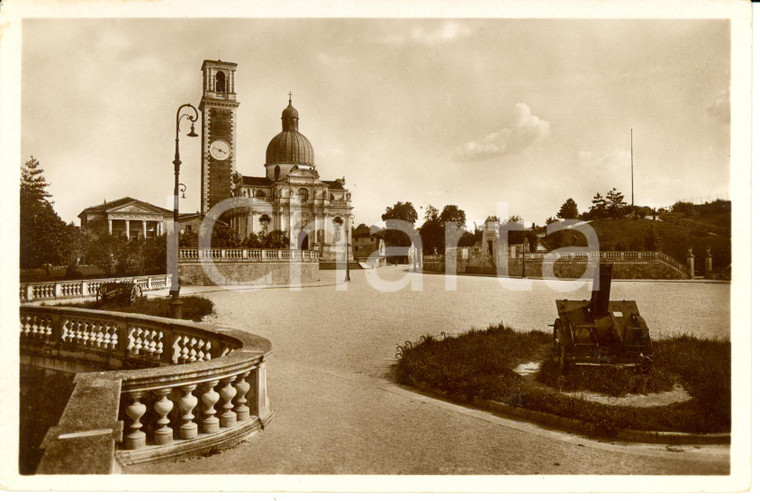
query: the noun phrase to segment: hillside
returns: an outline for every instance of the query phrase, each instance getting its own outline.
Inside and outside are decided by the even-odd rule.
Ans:
[[[693,220],[683,219],[675,221],[657,220],[617,220],[608,219],[590,222],[597,233],[600,243],[600,250],[606,251],[611,250],[660,250],[686,264],[687,249],[692,248],[695,258],[695,274],[704,275],[704,261],[706,248],[710,248],[713,258],[713,270],[720,271],[731,263],[731,240],[729,236],[722,235],[705,225]]]
[[[676,203],[671,211],[660,214],[657,220],[602,219],[589,222],[598,235],[601,251],[628,250],[633,251],[656,250],[664,252],[686,264],[687,249],[692,248],[695,256],[695,275],[704,275],[705,249],[710,247],[713,258],[713,270],[719,272],[727,268],[731,262],[731,203],[723,200],[701,205],[696,205],[685,203]],[[542,242],[546,248],[553,249],[560,246],[585,245],[581,235],[576,232],[562,232],[566,235],[553,235],[549,238],[543,238]]]

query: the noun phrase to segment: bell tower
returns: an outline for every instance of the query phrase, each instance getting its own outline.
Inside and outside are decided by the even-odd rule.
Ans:
[[[199,106],[202,116],[201,183],[201,213],[205,213],[217,203],[230,197],[233,180],[233,175],[236,171],[235,163],[236,153],[235,133],[236,123],[236,110],[239,105],[235,90],[235,74],[237,63],[219,61],[204,60],[201,70],[203,75],[203,95]]]

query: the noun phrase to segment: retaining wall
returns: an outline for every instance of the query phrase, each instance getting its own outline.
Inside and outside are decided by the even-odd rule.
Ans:
[[[319,281],[319,262],[219,262],[215,263],[205,262],[185,262],[179,264],[179,280],[182,285],[282,285],[305,283],[313,283]],[[219,277],[209,276],[206,270],[212,266],[216,267]]]

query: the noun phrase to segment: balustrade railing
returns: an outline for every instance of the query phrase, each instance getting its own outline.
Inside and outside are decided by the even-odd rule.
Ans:
[[[138,315],[71,308],[21,306],[20,311],[21,363],[35,363],[42,359],[64,361],[69,367],[78,360],[88,364],[106,378],[120,381],[118,415],[113,430],[124,429],[124,434],[117,441],[112,455],[117,463],[124,465],[193,453],[237,441],[263,427],[272,415],[267,394],[265,360],[272,350],[269,341],[246,332],[190,322]],[[60,423],[67,422],[66,411],[54,433],[49,433],[43,446],[57,450],[63,446],[57,441],[68,432]],[[98,384],[97,378],[87,377],[77,384]],[[89,394],[80,388],[72,397]],[[70,403],[66,408],[83,409]],[[44,461],[47,469],[57,469]]]
[[[185,248],[179,250],[179,262],[194,262],[205,261],[222,262],[226,261],[233,262],[268,262],[319,261],[319,252],[311,250],[281,249],[205,249]]]
[[[21,303],[44,300],[85,298],[90,297],[95,297],[99,286],[105,282],[134,280],[145,291],[167,289],[171,286],[171,274],[159,275],[94,279],[87,279],[47,282],[21,283],[19,287],[19,298]]]
[[[559,260],[600,260],[623,261],[662,261],[686,273],[687,269],[686,265],[682,263],[665,253],[658,251],[623,251],[587,252],[540,252],[524,253],[525,260],[543,260],[547,258]],[[522,255],[518,255],[517,259],[522,259]]]

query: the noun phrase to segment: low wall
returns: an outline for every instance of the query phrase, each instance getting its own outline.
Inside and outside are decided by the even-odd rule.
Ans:
[[[19,287],[19,298],[21,303],[45,300],[48,301],[62,299],[68,300],[73,299],[95,297],[98,289],[102,283],[117,281],[133,281],[145,291],[166,289],[170,288],[171,274],[158,275],[108,278],[94,279],[68,280],[45,282],[21,283]]]
[[[304,283],[313,283],[319,281],[319,262],[315,261],[303,262],[183,262],[179,263],[179,280],[182,285],[282,285]],[[219,277],[209,276],[206,270],[214,266]]]
[[[687,278],[684,274],[659,261],[627,261],[614,263],[612,275],[612,279],[680,279]],[[586,272],[587,263],[583,261],[569,261],[559,260],[554,263],[553,271],[556,278],[579,278]],[[525,275],[532,278],[543,277],[543,262],[535,261],[525,261]],[[522,276],[523,263],[513,259],[509,264],[509,276]]]
[[[685,266],[664,253],[658,252],[643,251],[641,252],[604,252],[590,253],[593,260],[602,259],[614,262],[613,279],[689,279]],[[527,278],[543,278],[544,257],[552,255],[543,253],[526,253],[524,265],[522,256],[507,260],[507,270],[498,273],[501,276],[521,277],[524,273]],[[579,278],[586,272],[589,255],[582,253],[562,253],[554,256],[553,274],[557,278]],[[498,275],[496,266],[473,266],[459,260],[456,264],[456,274]],[[424,256],[423,271],[438,273],[446,272],[443,256]]]
[[[22,365],[47,370],[54,368],[76,371],[72,393],[57,424],[48,430],[40,446],[43,451],[36,473],[90,474],[119,472],[122,466],[148,461],[205,453],[234,445],[263,428],[273,415],[266,385],[266,360],[272,350],[270,341],[244,331],[187,321],[132,314],[73,308],[30,306],[20,307],[20,352]],[[98,372],[82,372],[75,362],[97,368]]]

